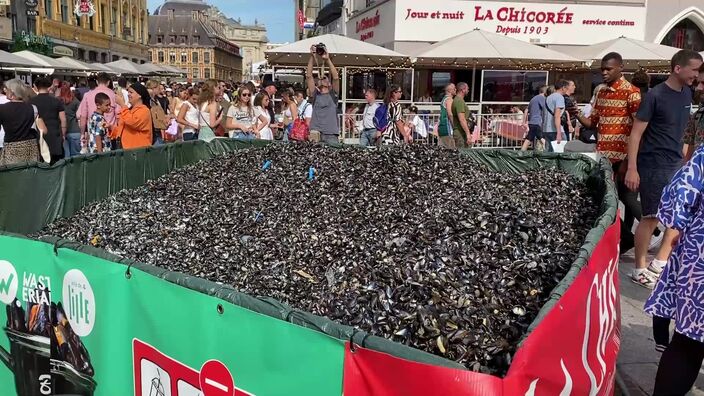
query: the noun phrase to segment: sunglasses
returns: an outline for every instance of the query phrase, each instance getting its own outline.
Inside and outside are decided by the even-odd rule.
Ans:
[[[249,93],[243,93],[241,94],[240,95],[240,96],[245,97],[249,97],[252,95]]]

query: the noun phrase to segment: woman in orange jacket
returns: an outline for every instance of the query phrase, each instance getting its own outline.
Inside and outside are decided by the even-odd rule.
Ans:
[[[150,96],[145,86],[139,83],[134,83],[128,89],[128,98],[131,105],[129,109],[124,102],[124,97],[121,95],[116,95],[116,102],[122,109],[118,116],[119,120],[114,132],[110,138],[121,138],[122,149],[132,149],[151,146],[152,142],[152,121],[150,109]]]

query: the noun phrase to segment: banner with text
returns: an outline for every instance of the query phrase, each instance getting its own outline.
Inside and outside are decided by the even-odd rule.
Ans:
[[[2,396],[47,395],[53,394],[167,396],[326,395],[341,394],[344,351],[343,342],[318,332],[248,310],[214,297],[169,282],[133,268],[127,278],[125,266],[65,248],[55,250],[51,244],[7,236],[0,236],[0,322],[6,325],[0,333],[0,380]]]
[[[379,7],[373,8],[349,20],[347,31],[352,37],[376,44],[382,44],[392,41],[405,41],[436,42],[470,31],[476,28],[530,42],[544,44],[589,45],[623,36],[644,40],[646,20],[646,8],[637,6],[584,5],[574,4],[462,1],[462,0],[431,2],[423,0],[392,0]]]

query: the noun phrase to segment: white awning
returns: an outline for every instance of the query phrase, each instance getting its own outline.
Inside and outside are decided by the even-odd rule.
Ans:
[[[388,67],[393,66],[407,66],[409,59],[406,55],[375,45],[343,36],[332,34],[328,34],[299,41],[265,51],[269,65],[285,65],[306,66],[311,52],[311,46],[321,43],[325,44],[333,62],[337,67],[348,66]]]

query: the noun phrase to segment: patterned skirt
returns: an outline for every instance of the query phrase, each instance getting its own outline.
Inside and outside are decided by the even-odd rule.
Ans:
[[[39,153],[38,142],[35,138],[18,142],[6,142],[3,149],[0,152],[0,166],[28,162],[34,162],[39,160]]]

